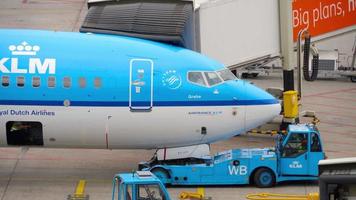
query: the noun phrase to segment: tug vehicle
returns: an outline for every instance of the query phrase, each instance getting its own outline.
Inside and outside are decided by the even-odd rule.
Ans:
[[[168,192],[165,187],[160,180],[155,175],[148,171],[136,171],[138,172],[116,174],[113,179],[112,200],[169,200],[171,199]]]
[[[158,177],[164,184],[179,185],[221,185],[254,184],[258,187],[271,187],[280,182],[285,181],[314,180],[318,180],[318,162],[325,158],[319,132],[317,128],[314,124],[290,124],[285,133],[281,133],[277,134],[276,147],[270,148],[234,149],[217,153],[217,154],[200,160],[194,159],[190,163],[187,159],[184,161],[152,161],[149,163],[141,163],[140,167],[146,171],[150,171]]]

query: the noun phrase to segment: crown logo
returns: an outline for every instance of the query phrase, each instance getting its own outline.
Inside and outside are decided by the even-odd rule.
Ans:
[[[36,45],[35,46],[31,46],[26,42],[22,42],[21,44],[16,46],[17,45],[11,45],[10,44],[9,49],[12,53],[12,55],[23,55],[27,56],[32,55],[36,55],[37,53],[40,49],[40,47]]]

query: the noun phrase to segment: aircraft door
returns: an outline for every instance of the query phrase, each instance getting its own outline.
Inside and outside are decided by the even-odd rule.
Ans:
[[[132,59],[130,62],[130,75],[129,102],[129,106],[132,111],[151,111],[153,104],[153,61],[149,59]]]
[[[41,122],[27,121],[8,121],[6,124],[6,130],[7,144],[9,145],[22,146],[22,145],[27,146],[42,146],[44,145],[43,134],[43,126]]]

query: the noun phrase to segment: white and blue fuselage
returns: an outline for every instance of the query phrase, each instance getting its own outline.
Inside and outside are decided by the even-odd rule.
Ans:
[[[142,148],[147,149],[185,146],[212,142],[228,138],[265,123],[280,113],[280,103],[265,91],[235,77],[221,64],[195,52],[174,46],[140,39],[111,35],[24,30],[10,30],[2,29],[0,35],[0,146],[32,144],[49,147],[110,148]],[[27,140],[21,143],[16,140]],[[26,134],[33,135],[29,138]]]

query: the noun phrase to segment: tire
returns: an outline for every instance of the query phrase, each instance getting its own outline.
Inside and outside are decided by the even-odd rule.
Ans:
[[[356,76],[351,76],[350,78],[351,82],[356,82]]]
[[[160,179],[163,184],[166,185],[172,182],[171,181],[169,174],[167,170],[162,168],[155,168],[151,170],[151,171],[156,177]]]
[[[264,188],[272,187],[275,185],[276,181],[274,173],[269,169],[265,168],[259,168],[254,175],[254,183],[255,183],[257,187]]]

